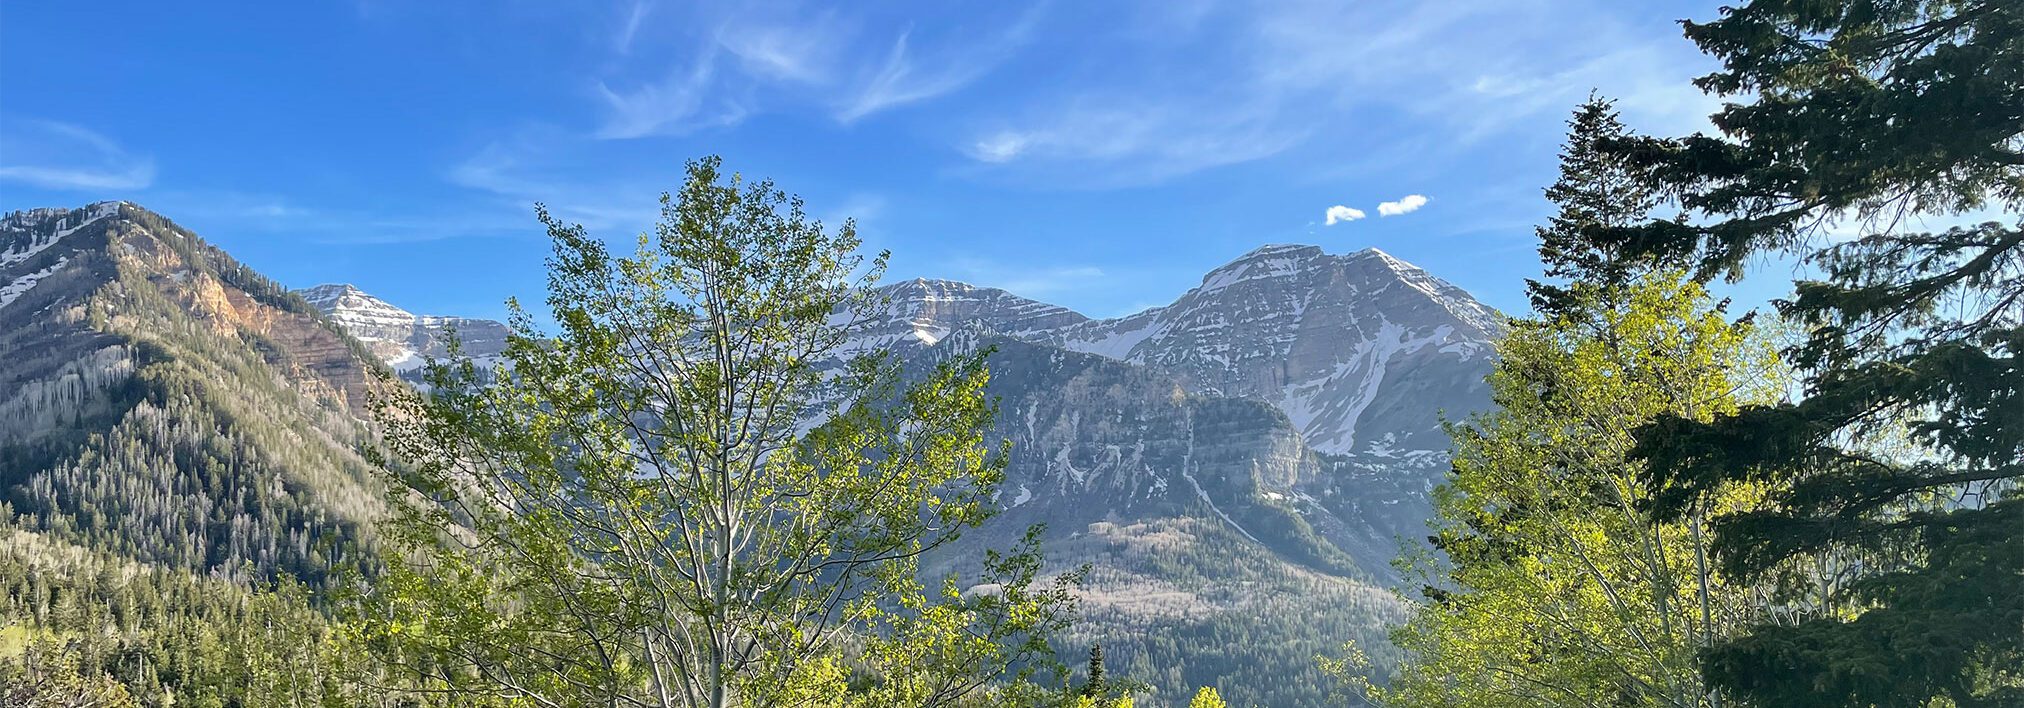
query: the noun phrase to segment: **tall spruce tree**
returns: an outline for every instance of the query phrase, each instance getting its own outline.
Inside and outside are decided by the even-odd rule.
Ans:
[[[1528,292],[1534,309],[1547,318],[1572,314],[1580,306],[1566,281],[1577,279],[1595,295],[1619,290],[1639,273],[1650,271],[1656,264],[1623,258],[1618,255],[1621,231],[1644,224],[1660,200],[1628,160],[1606,148],[1631,137],[1612,101],[1592,94],[1568,121],[1568,136],[1560,155],[1560,177],[1546,191],[1547,199],[1558,207],[1556,214],[1536,229],[1545,275],[1562,282],[1528,280]]]
[[[2024,429],[2024,223],[2024,4],[2009,0],[1757,0],[1724,10],[1718,21],[1684,23],[1686,35],[1723,66],[1697,82],[1702,89],[1736,99],[1711,117],[1721,134],[1615,140],[1607,145],[1692,216],[1591,235],[1618,260],[1693,258],[1701,275],[1739,277],[1752,253],[1777,252],[1801,256],[1817,270],[1780,309],[1810,332],[1789,357],[1805,374],[1804,398],[1790,404],[1752,406],[1711,420],[1665,418],[1643,429],[1636,455],[1650,462],[1653,511],[1661,521],[1681,518],[1716,489],[1741,480],[1772,485],[1774,506],[1718,519],[1715,553],[1725,573],[1755,581],[1846,579],[1833,602],[1816,605],[1781,600],[1771,620],[1704,653],[1704,670],[1715,685],[1762,705],[1990,706],[2024,704]],[[1986,223],[1934,232],[1922,224],[1947,216],[1986,215]],[[1885,449],[1892,438],[1910,442],[1910,449]]]
[[[1096,697],[1106,695],[1106,691],[1104,659],[1101,644],[1091,646],[1088,663],[1086,681],[1080,693],[1084,696]]]

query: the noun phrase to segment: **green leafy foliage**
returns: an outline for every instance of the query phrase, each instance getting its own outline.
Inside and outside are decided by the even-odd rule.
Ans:
[[[952,358],[911,383],[883,356],[840,350],[861,322],[883,315],[872,286],[885,260],[860,261],[853,225],[827,230],[771,184],[723,175],[709,158],[692,164],[680,194],[663,196],[663,221],[630,258],[616,258],[581,229],[543,216],[554,244],[548,303],[561,332],[550,337],[515,305],[506,373],[487,384],[471,367],[435,366],[426,393],[393,394],[378,405],[396,472],[389,532],[404,543],[384,577],[355,600],[349,626],[356,637],[433,690],[554,705],[796,705],[800,704],[943,705],[993,695],[1008,701],[1052,700],[1062,673],[1046,641],[1069,622],[1073,574],[1042,579],[1035,540],[984,558],[980,578],[923,583],[917,559],[991,516],[1006,456],[983,439],[995,416],[982,354]]]
[[[1660,419],[1706,421],[1779,398],[1785,379],[1770,346],[1748,321],[1730,322],[1701,286],[1665,264],[1624,260],[1612,236],[1643,220],[1659,201],[1628,162],[1606,148],[1627,135],[1607,100],[1592,98],[1574,112],[1559,181],[1546,193],[1561,209],[1538,233],[1548,275],[1573,282],[1529,284],[1539,318],[1514,322],[1488,380],[1497,409],[1449,429],[1456,446],[1451,478],[1435,492],[1433,552],[1401,560],[1424,584],[1425,605],[1391,637],[1406,656],[1397,674],[1385,681],[1356,643],[1319,663],[1350,695],[1393,706],[1720,705],[1722,696],[1704,681],[1697,653],[1749,626],[1762,612],[1758,588],[1710,566],[1709,517],[1759,508],[1763,501],[1760,487],[1734,483],[1714,490],[1680,518],[1655,523],[1646,512],[1652,498],[1646,466],[1633,456],[1639,426]]]
[[[1223,700],[1215,687],[1202,687],[1188,704],[1188,708],[1227,708],[1227,704]]]
[[[1519,322],[1499,348],[1500,361],[1490,380],[1498,409],[1455,428],[1456,454],[1451,480],[1436,491],[1435,547],[1445,556],[1417,561],[1429,601],[1392,637],[1408,658],[1388,686],[1370,688],[1377,701],[1394,706],[1714,705],[1714,695],[1702,680],[1695,654],[1702,648],[1740,631],[1756,614],[1753,589],[1707,567],[1706,517],[1755,507],[1762,495],[1748,485],[1735,485],[1708,499],[1682,522],[1652,523],[1642,509],[1649,497],[1642,465],[1628,457],[1637,424],[1668,414],[1703,421],[1776,396],[1779,382],[1770,349],[1746,325],[1726,322],[1699,285],[1661,272],[1610,290],[1577,284],[1566,291],[1569,313],[1550,321]]]

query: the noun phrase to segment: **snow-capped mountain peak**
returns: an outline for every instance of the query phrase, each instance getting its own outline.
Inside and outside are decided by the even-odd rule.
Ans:
[[[508,330],[504,324],[489,320],[417,315],[370,294],[350,284],[323,284],[295,292],[306,301],[367,346],[380,359],[397,370],[405,372],[420,368],[430,358],[441,358],[447,355],[448,332],[454,328],[467,356],[482,364],[493,362],[504,348]]]
[[[375,328],[391,328],[404,334],[418,319],[416,315],[369,294],[350,284],[323,284],[299,291],[298,294],[311,304],[351,330],[355,336],[364,339],[370,334],[385,337],[394,334],[377,332]]]
[[[1169,304],[1120,318],[1100,320],[999,289],[950,280],[917,278],[880,287],[887,306],[875,313],[837,314],[838,323],[871,316],[836,355],[934,347],[961,331],[987,332],[1141,366],[1174,378],[1196,393],[1260,400],[1278,408],[1316,451],[1425,458],[1447,448],[1440,415],[1460,416],[1489,404],[1483,381],[1503,317],[1457,287],[1375,247],[1338,255],[1313,245],[1277,244],[1258,247],[1207,273],[1199,284]],[[456,326],[473,358],[493,357],[502,349],[507,328],[497,322],[418,316],[349,285],[331,283],[299,292],[397,369],[408,370],[443,352],[443,330]]]
[[[1459,288],[1376,248],[1336,256],[1312,245],[1273,244],[1256,248],[1206,274],[1199,285],[1171,304],[1118,319],[1080,322],[1042,334],[1036,338],[1061,347],[1172,372],[1198,392],[1266,400],[1282,409],[1317,450],[1352,453],[1383,438],[1388,449],[1445,450],[1438,414],[1443,410],[1459,415],[1488,403],[1480,384],[1503,318]]]
[[[1276,244],[1254,249],[1235,260],[1208,273],[1203,278],[1197,292],[1210,292],[1248,281],[1288,277],[1296,274],[1308,267],[1313,260],[1325,256],[1321,248],[1315,246]]]

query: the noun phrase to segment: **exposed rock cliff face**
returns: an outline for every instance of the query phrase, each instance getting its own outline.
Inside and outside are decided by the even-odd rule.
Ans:
[[[1122,523],[1162,519],[1193,518],[1226,525],[1231,532],[1290,562],[1324,572],[1373,581],[1391,580],[1393,518],[1365,519],[1358,504],[1367,491],[1390,495],[1391,485],[1402,484],[1424,493],[1422,473],[1385,468],[1372,471],[1373,476],[1399,478],[1365,489],[1368,480],[1348,484],[1349,458],[1313,452],[1286,416],[1266,401],[1191,393],[1178,377],[1155,369],[974,330],[960,330],[941,345],[916,357],[916,366],[925,366],[939,356],[990,345],[991,395],[998,398],[1000,414],[995,436],[1012,441],[1012,457],[999,501],[1006,511],[996,528],[1008,534],[1038,522],[1067,534],[1099,521]],[[998,543],[1009,537],[986,535]]]
[[[1490,344],[1501,330],[1501,317],[1460,290],[1374,248],[1336,257],[1310,245],[1261,247],[1206,275],[1201,284],[1169,305],[1115,320],[1091,321],[1050,333],[1047,340],[1060,346],[1174,372],[1194,391],[1270,401],[1284,411],[1315,450],[1339,453],[1446,448],[1437,419],[1442,410],[1458,415],[1482,408],[1488,396],[1481,382],[1489,366]]]
[[[1087,317],[1068,309],[1018,296],[1000,289],[976,286],[956,281],[916,279],[885,286],[881,290],[891,301],[896,320],[905,323],[923,343],[932,344],[964,324],[977,324],[999,333],[1018,336],[1040,333],[1088,321]]]
[[[490,320],[434,316],[417,316],[347,284],[327,284],[296,291],[303,299],[326,315],[348,333],[367,345],[374,355],[403,374],[417,370],[429,360],[448,358],[450,337],[453,332],[465,356],[482,365],[495,364],[511,330],[502,323]]]

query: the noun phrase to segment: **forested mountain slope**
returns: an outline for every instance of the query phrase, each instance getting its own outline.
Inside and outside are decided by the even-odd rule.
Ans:
[[[370,543],[365,521],[379,502],[358,452],[373,358],[299,298],[157,214],[128,203],[104,202],[73,210],[41,209],[10,214],[0,224],[0,386],[0,483],[22,527],[127,558],[203,574],[265,578],[284,572],[313,581]]]

